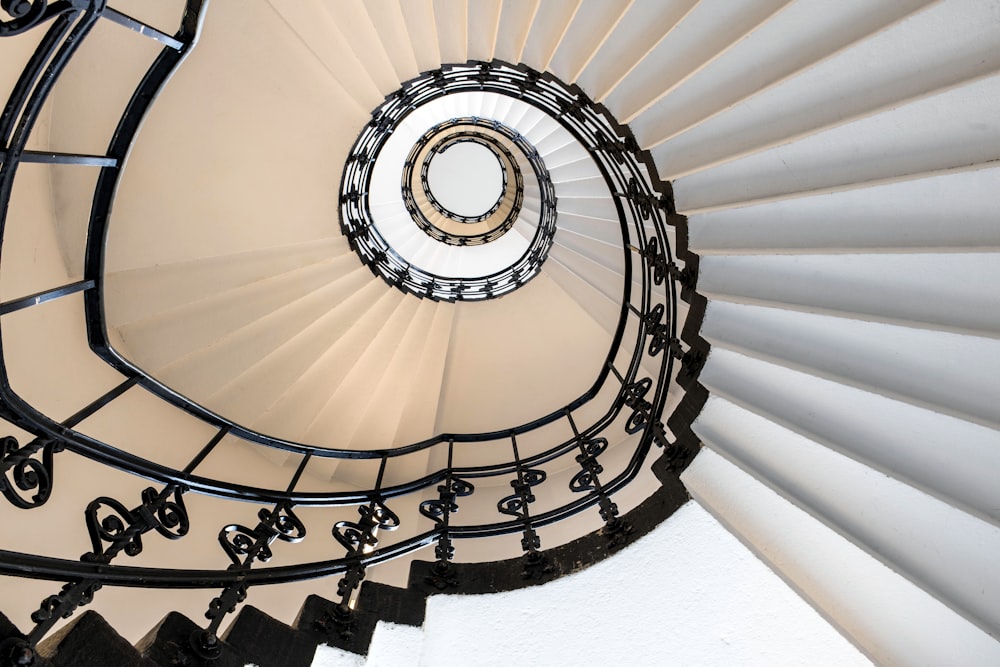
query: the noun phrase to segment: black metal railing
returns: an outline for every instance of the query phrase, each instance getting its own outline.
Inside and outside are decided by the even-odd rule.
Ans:
[[[457,246],[480,245],[497,240],[513,227],[521,213],[524,197],[524,176],[517,157],[499,140],[506,139],[529,162],[535,174],[536,184],[550,181],[547,170],[537,155],[537,151],[516,132],[498,121],[471,117],[448,119],[427,130],[413,146],[403,166],[401,188],[403,203],[417,227],[435,240]],[[477,216],[459,215],[447,209],[438,202],[428,183],[429,166],[434,157],[454,145],[468,142],[482,146],[494,154],[501,168],[502,178],[501,193],[494,205]],[[445,229],[430,219],[433,212],[444,218],[461,224]],[[549,190],[536,186],[540,194],[550,195]],[[554,210],[555,200],[542,205]],[[547,229],[542,233],[551,235],[555,229]],[[422,205],[418,195],[426,199],[426,206]],[[554,216],[538,216],[554,221]],[[378,275],[383,275],[379,269],[373,268]],[[342,223],[346,228],[354,225]]]
[[[502,270],[483,276],[456,278],[437,274],[413,264],[397,252],[380,233],[372,212],[369,197],[373,174],[383,148],[395,129],[419,106],[451,91],[438,75],[428,73],[407,83],[372,113],[372,119],[357,138],[345,165],[340,194],[341,228],[354,250],[373,273],[392,285],[418,297],[446,301],[485,300],[511,293],[537,275],[551,247],[556,225],[556,199],[552,181],[538,151],[524,137],[501,124],[482,119],[464,119],[463,124],[480,125],[510,139],[533,171],[539,192],[540,205],[537,219],[532,222],[536,230],[524,253]],[[411,194],[408,198],[404,189],[404,202],[420,228],[428,231],[431,223],[421,224],[420,212]],[[516,212],[498,231],[491,230],[482,238],[482,242],[495,240],[516,222]],[[412,165],[413,153],[403,170],[419,167],[422,180],[426,186],[426,164]],[[430,138],[462,119],[449,119],[433,130]],[[456,245],[470,245],[469,239],[445,237],[439,240]]]
[[[103,311],[104,255],[115,191],[143,117],[172,73],[195,44],[205,8],[202,0],[187,0],[180,28],[172,36],[106,7],[101,0],[56,2],[3,0],[0,35],[20,34],[34,27],[47,30],[22,73],[0,117],[0,240],[11,223],[7,215],[17,172],[27,163],[56,164],[99,170],[89,221],[83,278],[0,303],[0,334],[10,317],[55,301],[80,299],[90,350],[120,374],[120,383],[60,420],[17,392],[8,373],[8,352],[0,335],[0,418],[31,436],[21,445],[13,436],[1,440],[0,491],[20,511],[45,505],[61,481],[60,460],[69,452],[151,482],[134,501],[107,495],[81,501],[91,544],[79,559],[0,549],[0,574],[63,582],[61,590],[45,598],[32,616],[33,630],[0,646],[0,660],[29,660],[35,647],[56,622],[92,600],[102,586],[220,589],[206,602],[208,623],[191,644],[204,659],[216,656],[219,625],[247,596],[247,588],[338,575],[338,622],[346,623],[367,567],[433,546],[437,570],[446,581],[455,557],[457,539],[518,535],[527,575],[547,566],[541,530],[593,507],[611,538],[629,532],[612,498],[638,475],[654,446],[678,459],[692,455],[668,437],[662,412],[677,373],[696,375],[703,357],[677,335],[678,292],[693,287],[694,275],[678,266],[668,242],[667,219],[674,215],[669,186],[658,181],[650,159],[639,151],[630,132],[578,89],[526,67],[497,62],[448,66],[408,82],[379,108],[357,142],[345,170],[344,231],[358,251],[389,282],[414,294],[451,301],[472,293],[487,299],[520,287],[530,276],[522,269],[457,285],[400,265],[372,233],[363,196],[383,136],[422,103],[455,92],[475,90],[517,97],[558,119],[591,156],[614,195],[622,236],[623,295],[612,345],[595,385],[575,400],[528,423],[489,433],[449,433],[400,447],[359,450],[308,445],[270,437],[242,426],[193,402],[129,361],[111,345]],[[163,45],[124,109],[105,155],[86,155],[25,149],[44,103],[77,47],[99,20],[111,20]],[[210,425],[212,433],[182,468],[152,459],[84,433],[79,424],[98,414],[128,416],[116,406],[135,392],[151,393],[180,414]],[[232,500],[233,516],[219,530],[220,560],[201,569],[121,565],[121,556],[139,556],[152,532],[171,540],[185,538],[192,523],[218,518],[191,516],[183,499],[190,493]],[[295,465],[289,482],[278,480],[284,468],[275,465],[275,481],[263,487],[203,473],[205,460],[229,440],[288,452]],[[300,543],[308,531],[295,509],[308,506],[357,508],[358,519],[329,521],[325,526],[344,550],[341,557],[259,568],[273,557],[273,542]],[[357,477],[377,464],[377,472],[368,488],[301,490],[303,479],[317,462],[333,459]],[[550,178],[539,183],[552,207],[543,209],[539,230],[556,224],[555,199]],[[479,501],[483,486],[508,481],[512,492],[498,500]],[[437,468],[413,474],[408,458],[418,454],[447,462]],[[232,522],[247,502],[260,506],[256,526]],[[482,461],[483,444],[509,443],[508,453]],[[490,520],[462,524],[459,511],[474,506]],[[537,269],[543,263],[551,236],[525,260]],[[611,448],[628,453],[615,468],[605,462]],[[526,447],[527,438],[549,432],[558,434]],[[421,522],[397,532],[404,514]]]

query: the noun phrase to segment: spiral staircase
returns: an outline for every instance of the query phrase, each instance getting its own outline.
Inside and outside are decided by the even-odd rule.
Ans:
[[[0,322],[3,350],[3,539],[0,558],[3,659],[44,664],[245,664],[445,664],[477,651],[478,664],[562,664],[571,645],[584,665],[626,660],[636,664],[1000,664],[1000,627],[1000,234],[994,193],[1000,183],[1000,3],[915,0],[602,0],[130,1],[100,2],[3,2],[0,20],[0,89],[12,100],[2,116]],[[475,219],[448,213],[426,171],[456,146],[467,141],[495,154],[504,176],[494,206]],[[730,642],[713,627],[698,629],[699,614],[760,631]],[[586,623],[606,627],[613,638],[580,636]],[[596,617],[578,615],[596,597]]]

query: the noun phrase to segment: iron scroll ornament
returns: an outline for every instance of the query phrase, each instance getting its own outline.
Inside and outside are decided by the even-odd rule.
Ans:
[[[6,20],[0,19],[0,37],[13,36],[27,31],[59,15],[82,10],[91,5],[104,4],[103,2],[94,2],[90,0],[59,0],[50,4],[47,0],[0,0],[0,7],[10,18]]]

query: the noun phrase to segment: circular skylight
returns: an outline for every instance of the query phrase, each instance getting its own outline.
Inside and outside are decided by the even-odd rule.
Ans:
[[[503,194],[504,184],[502,169],[498,157],[488,148],[475,142],[462,142],[451,145],[435,155],[429,165],[427,177],[429,190],[442,208],[456,215],[472,217],[481,215],[489,211]]]

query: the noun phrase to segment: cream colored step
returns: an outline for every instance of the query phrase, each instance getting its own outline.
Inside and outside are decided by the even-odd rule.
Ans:
[[[348,24],[342,12],[351,12],[355,20],[359,19],[358,13],[343,3],[338,7],[320,0],[308,0],[292,3],[268,0],[275,19],[273,23],[277,30],[289,30],[321,65],[329,77],[329,83],[336,86],[363,111],[367,112],[379,104],[388,90],[383,91],[390,78],[383,63],[374,56],[367,58],[359,56],[367,52],[357,50],[351,40],[352,30],[343,30]],[[340,11],[330,11],[333,6]]]
[[[387,320],[403,298],[404,294],[377,281],[381,292],[376,298],[368,297],[364,302],[367,306],[364,312],[348,323],[342,334],[318,357],[309,355],[310,367],[271,405],[252,423],[252,427],[265,433],[272,434],[282,433],[287,438],[297,442],[303,442],[308,428],[343,381],[358,359]],[[339,447],[339,442],[326,439],[322,442],[310,443],[332,447]]]
[[[349,370],[305,432],[304,440],[310,443],[338,447],[350,447],[352,442],[374,448],[384,447],[389,442],[378,443],[366,433],[354,433],[371,400],[377,397],[378,390],[401,350],[407,349],[408,338],[422,338],[424,332],[418,330],[427,326],[427,319],[416,317],[419,307],[426,301],[410,295],[404,295],[388,318],[379,325],[377,333],[368,340],[363,350],[356,353]],[[404,383],[406,375],[413,371],[400,361],[396,368],[400,373],[391,380]]]
[[[433,0],[412,0],[414,1],[398,3],[403,14],[410,41],[419,70],[423,72],[440,67],[443,61],[439,49]]]
[[[422,71],[416,59],[410,34],[400,3],[396,0],[371,0],[363,4],[370,20],[378,35],[381,47],[385,52],[393,68],[396,79],[401,82],[415,77]]]
[[[244,372],[206,400],[206,405],[242,424],[255,424],[268,409],[293,388],[304,374],[334,346],[388,289],[381,280],[374,278],[366,267],[358,266],[354,271],[334,283],[330,288],[340,293],[339,302],[324,313],[311,325],[266,356],[247,366]],[[298,425],[274,423],[272,435],[288,436],[299,431]]]
[[[107,273],[104,280],[106,315],[109,326],[117,326],[151,317],[157,313],[277,275],[346,254],[350,252],[345,239],[338,237],[269,248],[227,256],[208,257],[189,261]]]
[[[520,60],[540,71],[548,70],[551,61],[559,45],[563,39],[574,17],[581,7],[582,0],[569,0],[560,3],[542,2],[531,21],[531,29]]]
[[[579,304],[570,298],[544,274],[540,274],[513,293],[494,300],[458,304],[443,384],[438,427],[445,432],[480,432],[516,426],[558,409],[590,388],[599,371],[610,344],[610,337]]]
[[[141,367],[149,369],[160,368],[187,354],[211,344],[282,306],[322,287],[343,274],[357,260],[349,255],[342,255],[245,285],[117,327],[126,347],[125,354]]]
[[[318,289],[275,309],[206,347],[187,355],[156,372],[156,377],[169,386],[201,402],[213,395],[258,362],[289,342],[343,302],[345,298],[374,278],[364,268],[352,263],[345,263],[345,273]],[[273,384],[268,381],[267,386],[274,388]]]
[[[457,308],[452,304],[441,303],[434,310],[434,317],[427,330],[425,346],[420,357],[418,370],[414,376],[413,389],[403,403],[392,443],[396,447],[426,439],[438,433],[437,422],[441,389],[454,321]]]
[[[522,63],[525,46],[529,37],[532,24],[542,6],[541,0],[503,0],[494,53],[495,58],[512,63]]]
[[[434,15],[442,63],[465,63],[468,59],[468,0],[434,0]]]
[[[468,4],[467,57],[472,60],[489,61],[493,58],[499,29],[503,2],[499,0],[482,0]]]

